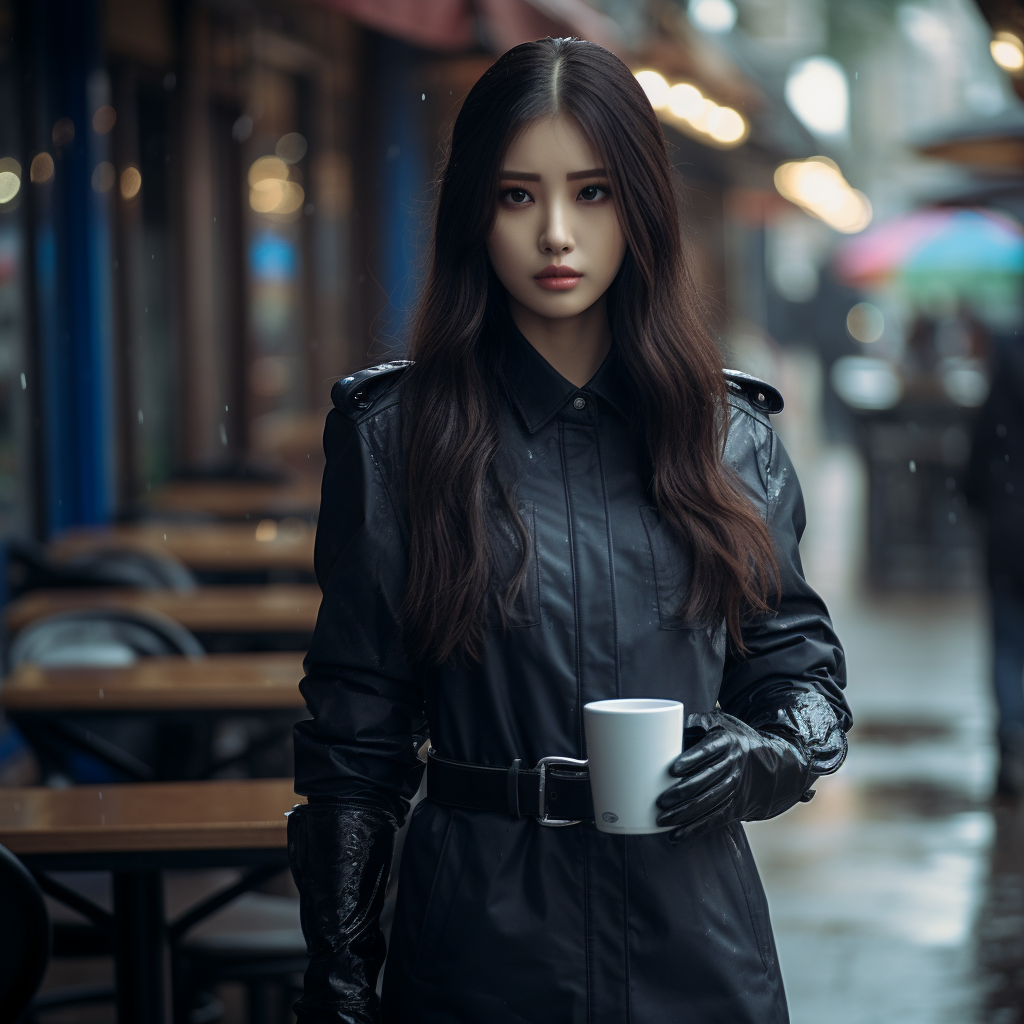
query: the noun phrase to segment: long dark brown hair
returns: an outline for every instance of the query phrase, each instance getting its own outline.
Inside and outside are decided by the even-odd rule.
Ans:
[[[733,646],[742,651],[741,624],[746,614],[766,612],[778,577],[768,530],[722,463],[727,416],[721,361],[682,248],[676,199],[663,133],[646,96],[626,66],[608,50],[583,40],[550,39],[518,45],[495,62],[470,91],[455,121],[439,185],[430,263],[410,349],[415,363],[403,383],[403,420],[407,454],[411,552],[404,611],[410,655],[436,664],[453,656],[478,657],[495,608],[506,622],[524,574],[529,540],[507,485],[495,467],[499,454],[496,377],[491,373],[497,312],[505,300],[484,248],[496,211],[500,165],[513,138],[537,117],[561,114],[572,116],[603,159],[628,251],[607,296],[611,332],[635,391],[642,397],[640,427],[650,463],[652,497],[663,520],[692,552],[692,583],[679,617],[708,624],[725,621]],[[502,572],[510,542],[519,552],[518,569]]]

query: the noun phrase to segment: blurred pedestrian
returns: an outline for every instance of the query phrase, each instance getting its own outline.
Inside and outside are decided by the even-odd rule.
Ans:
[[[993,647],[992,674],[999,717],[998,738],[1000,759],[996,787],[999,795],[1019,796],[1024,794],[1024,337],[1016,332],[993,338],[992,390],[976,421],[973,445],[965,489],[968,499],[984,517]]]
[[[685,264],[664,138],[649,101],[624,63],[593,43],[551,38],[507,51],[473,88],[457,118],[438,202],[432,259],[409,362],[389,363],[339,380],[324,435],[327,460],[315,559],[324,597],[301,688],[312,716],[295,728],[296,790],[310,798],[289,819],[289,849],[311,958],[296,1018],[303,1024],[444,1024],[730,1022],[781,1024],[789,1020],[765,897],[740,822],[772,817],[806,798],[812,781],[839,768],[846,751],[845,661],[824,605],[804,579],[797,548],[805,521],[800,485],[768,418],[783,402],[773,387],[723,368]],[[580,711],[588,700],[649,696],[677,699],[690,711],[691,743],[672,763],[655,820],[668,834],[610,835],[595,826]],[[378,925],[396,830],[423,775],[416,750],[429,730],[427,796],[412,812],[379,1006],[374,989],[386,948]]]

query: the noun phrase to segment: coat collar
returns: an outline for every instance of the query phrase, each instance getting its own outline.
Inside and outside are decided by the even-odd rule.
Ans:
[[[555,370],[525,338],[510,318],[503,336],[502,371],[511,402],[517,410],[530,434],[535,433],[548,423],[566,403],[579,394],[595,395],[606,402],[625,419],[629,420],[633,402],[625,369],[615,344],[592,378],[583,388],[578,388]]]

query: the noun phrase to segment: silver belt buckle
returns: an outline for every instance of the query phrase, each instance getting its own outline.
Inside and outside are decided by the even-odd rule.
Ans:
[[[551,766],[562,766],[579,770],[588,768],[588,759],[581,760],[559,756],[549,756],[540,759],[533,769],[539,772],[539,802],[537,820],[539,824],[550,827],[562,827],[578,824],[582,819],[575,820],[563,819],[552,819],[547,816],[545,806],[547,769]]]

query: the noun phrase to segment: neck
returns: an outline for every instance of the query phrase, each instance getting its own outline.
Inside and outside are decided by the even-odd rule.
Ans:
[[[606,299],[604,295],[589,308],[574,316],[562,318],[549,318],[536,314],[509,295],[509,304],[513,321],[524,336],[545,360],[561,375],[577,387],[584,387],[598,370],[611,348],[611,332],[608,324]]]

